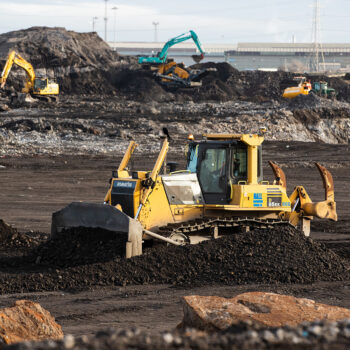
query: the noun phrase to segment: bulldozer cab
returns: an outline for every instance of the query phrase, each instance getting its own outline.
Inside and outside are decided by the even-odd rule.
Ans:
[[[231,188],[233,184],[247,183],[248,175],[248,145],[238,140],[216,141],[206,140],[207,141],[194,142],[190,142],[187,157],[187,170],[192,173],[196,173],[204,198],[205,203],[210,204],[224,204],[229,202],[231,197]],[[258,181],[262,181],[262,165],[261,156],[262,158],[261,146],[258,147],[258,164],[256,165],[258,170]]]

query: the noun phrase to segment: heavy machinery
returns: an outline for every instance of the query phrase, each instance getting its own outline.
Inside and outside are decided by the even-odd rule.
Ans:
[[[321,97],[332,99],[335,99],[336,97],[336,93],[335,89],[328,87],[328,83],[325,81],[317,81],[312,83],[312,88],[311,92]]]
[[[167,63],[168,59],[168,50],[173,46],[182,42],[192,39],[197,47],[201,55],[192,55],[193,60],[198,63],[200,61],[204,58],[204,52],[200,43],[199,39],[197,35],[194,31],[190,30],[189,32],[181,34],[167,41],[164,45],[161,51],[155,56],[143,56],[139,57],[138,62],[140,64],[162,64]]]
[[[185,170],[176,171],[174,163],[169,163],[171,173],[159,175],[169,147],[169,140],[165,138],[156,162],[152,171],[128,171],[127,166],[131,156],[137,145],[132,140],[118,169],[113,172],[108,191],[102,204],[83,203],[75,202],[52,215],[52,235],[58,235],[63,230],[75,227],[96,227],[115,232],[126,242],[126,257],[142,254],[142,241],[152,238],[176,245],[195,243],[237,231],[246,232],[257,227],[267,228],[277,225],[290,225],[297,226],[308,236],[310,232],[310,220],[315,217],[337,221],[333,181],[330,172],[318,163],[315,163],[322,177],[325,191],[325,200],[317,203],[312,202],[304,187],[298,185],[288,197],[285,173],[276,163],[269,162],[276,179],[271,183],[263,179],[262,154],[262,143],[264,139],[263,134],[206,134],[202,140],[194,140],[192,136],[187,146],[187,165]]]
[[[312,87],[310,82],[306,80],[306,78],[302,76],[297,76],[299,77],[294,77],[293,80],[286,80],[281,82],[281,87],[283,90],[283,97],[291,99],[296,97],[300,95],[308,95],[312,88]]]
[[[0,78],[1,89],[5,86],[6,81],[13,65],[14,64],[24,69],[27,76],[25,85],[21,92],[25,94],[30,94],[32,97],[47,101],[57,101],[59,92],[59,85],[56,83],[51,81],[47,78],[37,78],[33,66],[17,53],[12,50],[9,54],[1,75]]]
[[[197,87],[202,85],[200,79],[210,71],[217,70],[212,68],[204,69],[194,69],[186,67],[182,64],[179,64],[168,58],[168,51],[171,47],[184,41],[192,39],[200,52],[200,55],[192,55],[192,59],[197,63],[201,61],[204,57],[204,50],[203,50],[197,35],[194,31],[190,30],[188,33],[184,33],[167,41],[160,52],[155,56],[139,57],[138,61],[143,67],[155,71],[155,75],[159,80],[161,84],[169,88],[188,87]]]
[[[216,68],[212,68],[198,69],[187,68],[182,65],[178,65],[175,61],[159,65],[158,69],[155,75],[159,80],[161,84],[167,87],[198,87],[202,85],[201,79],[211,71],[216,71]]]

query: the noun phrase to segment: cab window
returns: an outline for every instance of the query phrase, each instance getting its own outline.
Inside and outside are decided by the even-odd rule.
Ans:
[[[226,176],[226,155],[227,149],[217,148],[208,148],[203,151],[203,158],[200,164],[199,179],[203,192],[210,193],[220,193],[226,190],[225,181],[223,181]]]
[[[246,180],[247,178],[247,147],[243,145],[238,145],[233,148],[232,166],[231,167],[232,171],[231,172],[231,176],[235,179],[239,179]]]

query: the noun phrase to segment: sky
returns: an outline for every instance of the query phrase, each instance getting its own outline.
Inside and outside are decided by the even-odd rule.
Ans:
[[[292,42],[293,35],[296,42],[310,42],[312,37],[313,0],[196,0],[177,0],[173,1],[157,0],[107,0],[108,15],[107,41],[153,41],[155,33],[152,22],[158,22],[158,41],[164,41],[192,29],[197,33],[202,43],[227,43],[234,44],[238,42]],[[0,33],[36,26],[63,27],[67,29],[82,32],[92,31],[93,17],[98,17],[95,24],[95,30],[104,39],[104,16],[105,0],[48,0],[44,1],[34,0],[0,0]],[[350,18],[350,0],[320,0],[320,40],[325,43],[350,43],[350,29],[348,25]]]

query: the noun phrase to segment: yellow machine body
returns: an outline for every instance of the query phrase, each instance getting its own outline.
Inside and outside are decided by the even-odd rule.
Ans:
[[[21,92],[25,93],[29,93],[33,95],[46,96],[50,95],[54,96],[59,94],[59,85],[56,83],[51,81],[47,78],[37,78],[34,70],[33,66],[17,53],[15,51],[11,51],[9,54],[1,75],[0,80],[1,88],[3,88],[10,73],[11,69],[14,64],[24,69],[27,76],[25,85]]]
[[[188,79],[190,75],[187,71],[179,66],[176,62],[172,61],[173,62],[166,63],[159,65],[158,70],[158,74],[159,74],[171,77],[175,75],[176,76],[182,79]],[[164,78],[161,80],[165,81],[169,81],[169,79]]]
[[[223,218],[244,218],[266,220],[281,220],[302,228],[305,234],[309,234],[309,226],[307,222],[314,216],[336,220],[333,182],[330,174],[325,168],[319,169],[324,182],[329,183],[325,185],[327,198],[325,202],[313,203],[304,188],[300,186],[288,197],[286,190],[286,180],[283,171],[275,164],[270,162],[276,178],[272,183],[262,180],[261,147],[263,136],[247,134],[209,134],[204,136],[204,140],[191,143],[187,154],[197,152],[196,170],[190,168],[193,165],[189,159],[187,169],[166,174],[159,174],[161,168],[168,150],[168,140],[164,140],[163,146],[152,172],[140,171],[131,173],[125,169],[136,144],[131,143],[118,170],[113,174],[110,187],[105,198],[105,203],[115,206],[129,216],[138,220],[142,225],[144,229],[156,232],[160,228],[172,223],[182,223],[198,219]],[[224,192],[217,194],[210,192],[219,185],[222,177],[218,177],[218,181],[207,188],[206,180],[211,181],[210,174],[215,178],[215,171],[211,172],[205,168],[209,164],[219,172],[223,171],[223,166],[231,172],[230,176],[224,177]],[[214,154],[225,154],[225,158],[219,159],[209,158]],[[238,173],[244,162],[244,169],[241,179]]]
[[[296,97],[300,95],[308,95],[311,90],[312,90],[312,86],[310,82],[306,81],[306,77],[295,77],[296,85],[291,87],[286,88],[283,92],[283,97],[291,99]],[[298,80],[300,82],[297,84]]]

